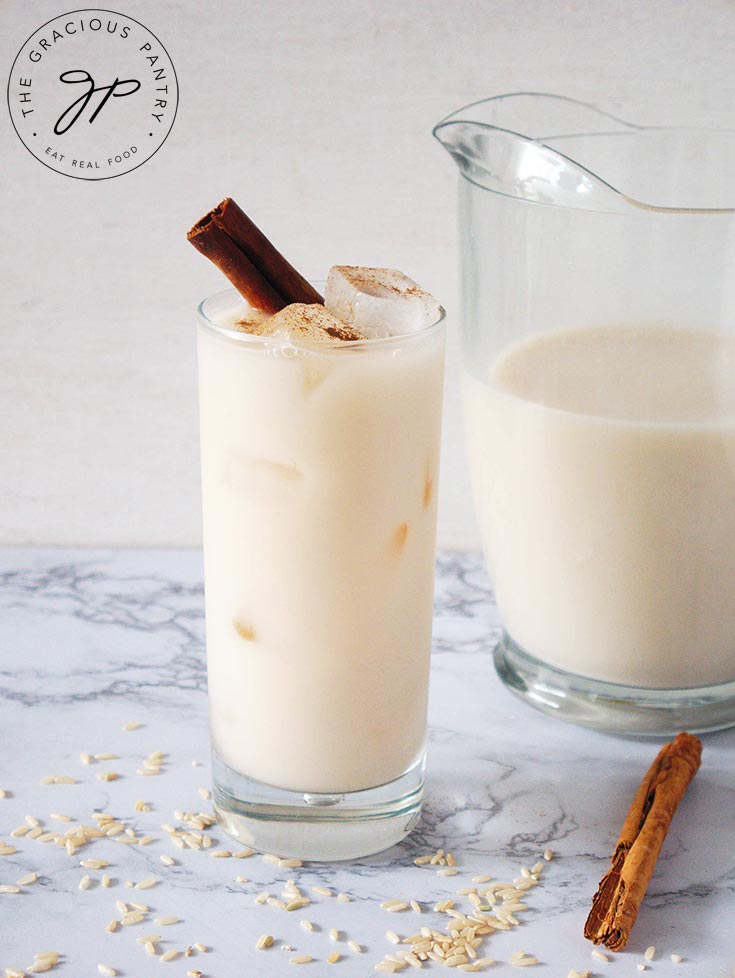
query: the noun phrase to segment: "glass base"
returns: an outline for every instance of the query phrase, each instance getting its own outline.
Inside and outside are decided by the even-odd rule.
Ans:
[[[420,816],[423,793],[424,758],[398,779],[375,788],[341,794],[313,794],[285,790],[245,777],[232,769],[213,751],[214,804],[219,823],[226,833],[244,845],[281,856],[316,861],[348,860],[380,852],[403,840],[417,824]]]
[[[609,733],[643,736],[672,736],[684,730],[694,733],[718,730],[735,725],[735,681],[710,686],[685,689],[646,689],[600,681],[570,673],[544,663],[527,653],[505,632],[493,652],[496,672],[511,691],[537,709],[566,721]]]

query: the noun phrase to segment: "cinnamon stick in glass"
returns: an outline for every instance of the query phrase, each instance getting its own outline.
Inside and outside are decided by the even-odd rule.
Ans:
[[[226,198],[196,223],[187,234],[187,239],[222,271],[250,305],[272,315],[291,303],[323,303],[323,298],[283,256],[231,198]]]
[[[634,798],[623,825],[612,859],[611,867],[600,883],[584,928],[584,936],[596,944],[603,944],[613,951],[622,950],[626,945],[655,866],[658,855],[677,807],[700,765],[702,746],[698,738],[684,732],[662,748],[647,773]]]

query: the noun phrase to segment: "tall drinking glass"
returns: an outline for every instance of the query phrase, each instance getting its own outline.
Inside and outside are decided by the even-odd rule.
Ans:
[[[494,655],[498,673],[513,691],[548,713],[604,730],[651,734],[713,729],[735,724],[735,140],[735,131],[637,127],[576,101],[547,95],[515,94],[468,105],[441,122],[434,132],[459,164],[463,292],[463,382],[467,438],[478,517],[504,630]]]
[[[208,298],[200,305],[198,340],[208,676],[216,811],[225,830],[243,843],[281,855],[320,859],[344,859],[379,851],[402,839],[418,820],[422,794],[431,631],[444,343],[443,319],[418,332],[385,339],[291,345],[279,337],[254,336],[229,326],[243,300],[232,290]]]

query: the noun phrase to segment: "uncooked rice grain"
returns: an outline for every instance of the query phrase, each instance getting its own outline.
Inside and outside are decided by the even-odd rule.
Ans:
[[[311,903],[310,899],[303,897],[298,897],[288,902],[285,906],[285,911],[291,912],[296,910],[301,909]]]
[[[117,974],[115,969],[103,963],[99,963],[97,967],[98,971],[101,975],[108,976],[108,978],[114,978]]]
[[[139,911],[131,911],[130,913],[125,915],[121,920],[122,926],[131,926],[143,922],[145,919],[145,915]]]

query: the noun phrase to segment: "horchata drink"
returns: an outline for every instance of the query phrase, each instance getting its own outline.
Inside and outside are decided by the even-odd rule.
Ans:
[[[217,808],[225,828],[243,841],[284,854],[318,858],[346,858],[378,850],[401,839],[417,820],[421,798],[430,654],[444,342],[441,309],[429,295],[400,273],[384,269],[332,268],[324,301],[309,285],[284,294],[283,274],[269,265],[268,280],[279,297],[270,304],[252,289],[247,303],[239,290],[216,294],[200,306],[199,371],[208,676]],[[235,205],[225,201],[189,234],[211,234]],[[240,233],[225,221],[228,238]]]
[[[655,690],[714,687],[735,680],[735,338],[730,333],[672,325],[631,324],[563,329],[540,334],[505,348],[483,375],[467,372],[464,385],[468,439],[481,528],[505,629],[513,642],[555,668],[618,686]]]

